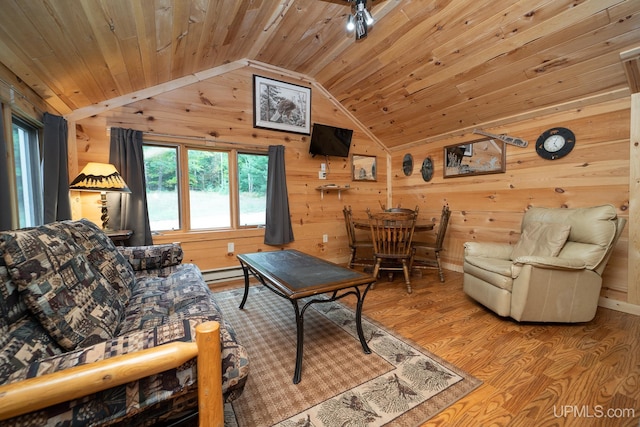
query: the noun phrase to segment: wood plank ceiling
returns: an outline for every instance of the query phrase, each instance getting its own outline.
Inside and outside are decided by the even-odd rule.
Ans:
[[[376,0],[368,2],[376,21],[367,38],[357,42],[344,30],[350,4],[342,0],[2,0],[0,19],[0,61],[62,114],[241,59],[255,60],[301,74],[323,86],[391,150],[476,126],[497,124],[512,116],[539,112],[549,108],[572,108],[592,102],[628,96],[630,92],[619,54],[640,45],[640,0]]]

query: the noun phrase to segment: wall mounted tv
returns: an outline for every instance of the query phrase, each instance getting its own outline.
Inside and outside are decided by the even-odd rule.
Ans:
[[[325,156],[348,157],[350,147],[352,138],[353,130],[347,129],[316,123],[314,123],[312,131],[309,151],[312,156],[318,155]]]

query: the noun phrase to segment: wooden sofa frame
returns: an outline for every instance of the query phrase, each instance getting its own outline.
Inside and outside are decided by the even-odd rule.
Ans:
[[[197,356],[199,426],[224,427],[220,334],[219,322],[209,321],[196,326],[196,342],[175,342],[129,354],[119,356],[10,384],[0,386],[0,421],[104,390],[178,367],[193,358]]]

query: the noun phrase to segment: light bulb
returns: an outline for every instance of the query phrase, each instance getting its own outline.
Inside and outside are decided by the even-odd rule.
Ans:
[[[372,25],[374,22],[374,20],[372,16],[368,10],[366,9],[364,9],[364,12],[366,20],[366,24],[368,25]]]
[[[346,29],[349,31],[353,31],[355,28],[355,24],[353,15],[350,14],[346,25]]]

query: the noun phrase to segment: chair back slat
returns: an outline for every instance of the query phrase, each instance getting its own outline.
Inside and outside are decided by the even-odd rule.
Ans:
[[[356,239],[355,238],[355,228],[353,223],[351,206],[344,206],[343,211],[348,240],[350,246],[355,244]]]
[[[417,213],[413,212],[384,212],[372,213],[368,210],[369,221],[374,249],[376,256],[402,257],[410,255],[412,250],[411,244],[413,237]]]
[[[438,231],[436,237],[435,247],[438,249],[442,249],[447,228],[451,212],[448,206],[444,204],[441,214],[440,222],[438,227]]]

